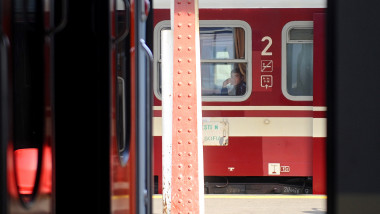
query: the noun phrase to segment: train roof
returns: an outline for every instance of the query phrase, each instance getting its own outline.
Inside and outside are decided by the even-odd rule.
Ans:
[[[327,0],[199,0],[199,8],[326,8],[327,4]],[[153,8],[158,9],[170,9],[170,2],[175,0],[153,0]]]

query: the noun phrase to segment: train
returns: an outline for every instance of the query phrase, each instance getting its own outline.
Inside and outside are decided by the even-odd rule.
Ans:
[[[201,71],[203,145],[205,193],[247,193],[326,194],[326,113],[325,28],[326,2],[317,0],[309,1],[261,1],[249,0],[223,1],[201,0],[199,4],[199,20]],[[153,118],[155,193],[162,193],[162,119],[161,73],[165,72],[161,68],[165,46],[161,45],[162,32],[170,29],[170,1],[155,1],[153,5],[154,17],[154,80],[153,85],[154,95]],[[231,83],[233,71],[239,76],[240,85]]]
[[[43,1],[0,0],[0,58],[1,80],[0,127],[1,134],[0,151],[0,213],[68,213],[75,207],[77,212],[106,213],[151,213],[152,193],[162,193],[162,135],[161,78],[162,52],[165,47],[160,44],[162,32],[170,29],[170,0],[142,1],[114,0],[71,1],[67,0]],[[326,148],[325,31],[326,2],[322,0],[261,1],[252,0],[221,1],[201,0],[199,6],[203,130],[205,193],[326,193]]]
[[[152,95],[151,72],[152,64],[150,20],[152,20],[149,1],[109,0],[72,1],[66,0],[46,1],[0,0],[0,79],[1,83],[0,152],[0,214],[32,213],[151,213],[152,178],[152,148],[151,109]]]

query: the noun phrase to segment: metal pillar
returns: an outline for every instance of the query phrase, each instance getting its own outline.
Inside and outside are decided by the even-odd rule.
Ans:
[[[162,120],[171,120],[171,125],[166,128],[164,124],[163,130],[171,127],[171,139],[165,138],[172,142],[170,146],[166,146],[165,152],[171,147],[171,167],[169,168],[164,166],[164,181],[163,188],[170,187],[170,193],[164,189],[164,213],[184,213],[189,214],[204,213],[203,166],[203,149],[201,137],[202,133],[201,128],[202,118],[201,111],[200,66],[199,37],[198,0],[173,0],[171,10],[172,23],[171,28],[173,32],[172,42],[173,53],[172,64],[173,68],[172,93],[163,93],[163,96],[171,97],[172,104],[171,106],[172,116],[164,118]],[[169,71],[163,69],[163,73]],[[168,174],[171,169],[170,177]]]

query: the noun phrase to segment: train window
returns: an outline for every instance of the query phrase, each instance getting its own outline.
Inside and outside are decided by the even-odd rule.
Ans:
[[[200,44],[201,66],[201,85],[203,101],[241,101],[247,99],[251,91],[251,47],[251,32],[251,28],[246,22],[240,21],[216,21],[200,21]],[[161,50],[163,47],[159,44],[160,40],[161,30],[170,29],[170,21],[164,21],[157,24],[155,31],[155,56],[160,56],[155,59],[155,79],[154,83],[155,93],[159,99],[161,96],[161,83],[160,79],[161,73]]]
[[[286,24],[282,31],[282,89],[284,96],[291,100],[307,101],[313,99],[313,21],[294,21]]]
[[[117,0],[115,6],[115,35],[117,35],[114,41],[116,56],[115,62],[116,68],[116,117],[116,130],[117,142],[119,153],[119,159],[122,166],[126,166],[129,159],[130,147],[130,130],[131,126],[130,124],[131,110],[130,108],[131,104],[130,97],[131,84],[129,83],[130,79],[130,68],[129,70],[130,62],[130,47],[129,40],[130,42],[129,19],[129,9],[130,5],[128,0]]]
[[[23,1],[19,0],[13,2],[12,9],[12,66],[12,77],[13,97],[12,128],[14,156],[14,160],[16,183],[20,201],[25,208],[29,208],[36,199],[38,192],[38,186],[41,178],[42,156],[42,149],[46,138],[45,110],[47,106],[46,99],[46,91],[49,87],[46,81],[46,67],[44,57],[44,37],[43,12],[43,8],[39,1]]]

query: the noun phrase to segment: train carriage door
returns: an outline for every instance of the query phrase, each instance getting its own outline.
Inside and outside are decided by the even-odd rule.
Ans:
[[[152,151],[151,144],[151,106],[152,92],[150,79],[151,77],[151,53],[145,42],[147,29],[147,18],[150,6],[149,1],[143,1],[115,0],[110,2],[112,47],[111,52],[111,145],[110,161],[111,173],[111,213],[151,213],[152,177],[151,155]]]
[[[111,209],[110,213],[134,213],[136,209],[134,205],[135,197],[135,183],[136,181],[133,176],[135,173],[135,147],[135,127],[134,123],[135,119],[135,103],[133,94],[135,90],[134,81],[134,73],[131,66],[131,34],[135,31],[131,23],[131,5],[130,0],[110,0],[111,22],[111,41],[112,45],[111,50],[111,89],[111,134],[110,173],[111,179]]]
[[[313,78],[313,194],[326,194],[326,123],[326,93],[325,86],[326,79],[325,77],[326,73],[325,58],[326,54],[325,41],[325,13],[316,13],[314,16],[314,38],[313,47],[314,51]]]
[[[53,178],[54,131],[54,112],[52,94],[53,90],[52,49],[53,35],[64,27],[64,21],[60,23],[59,28],[54,27],[53,5],[40,0],[25,1],[21,0],[9,1],[5,0],[0,2],[1,6],[1,36],[1,124],[1,173],[2,177],[1,186],[2,195],[1,200],[1,213],[52,213],[54,205]]]

